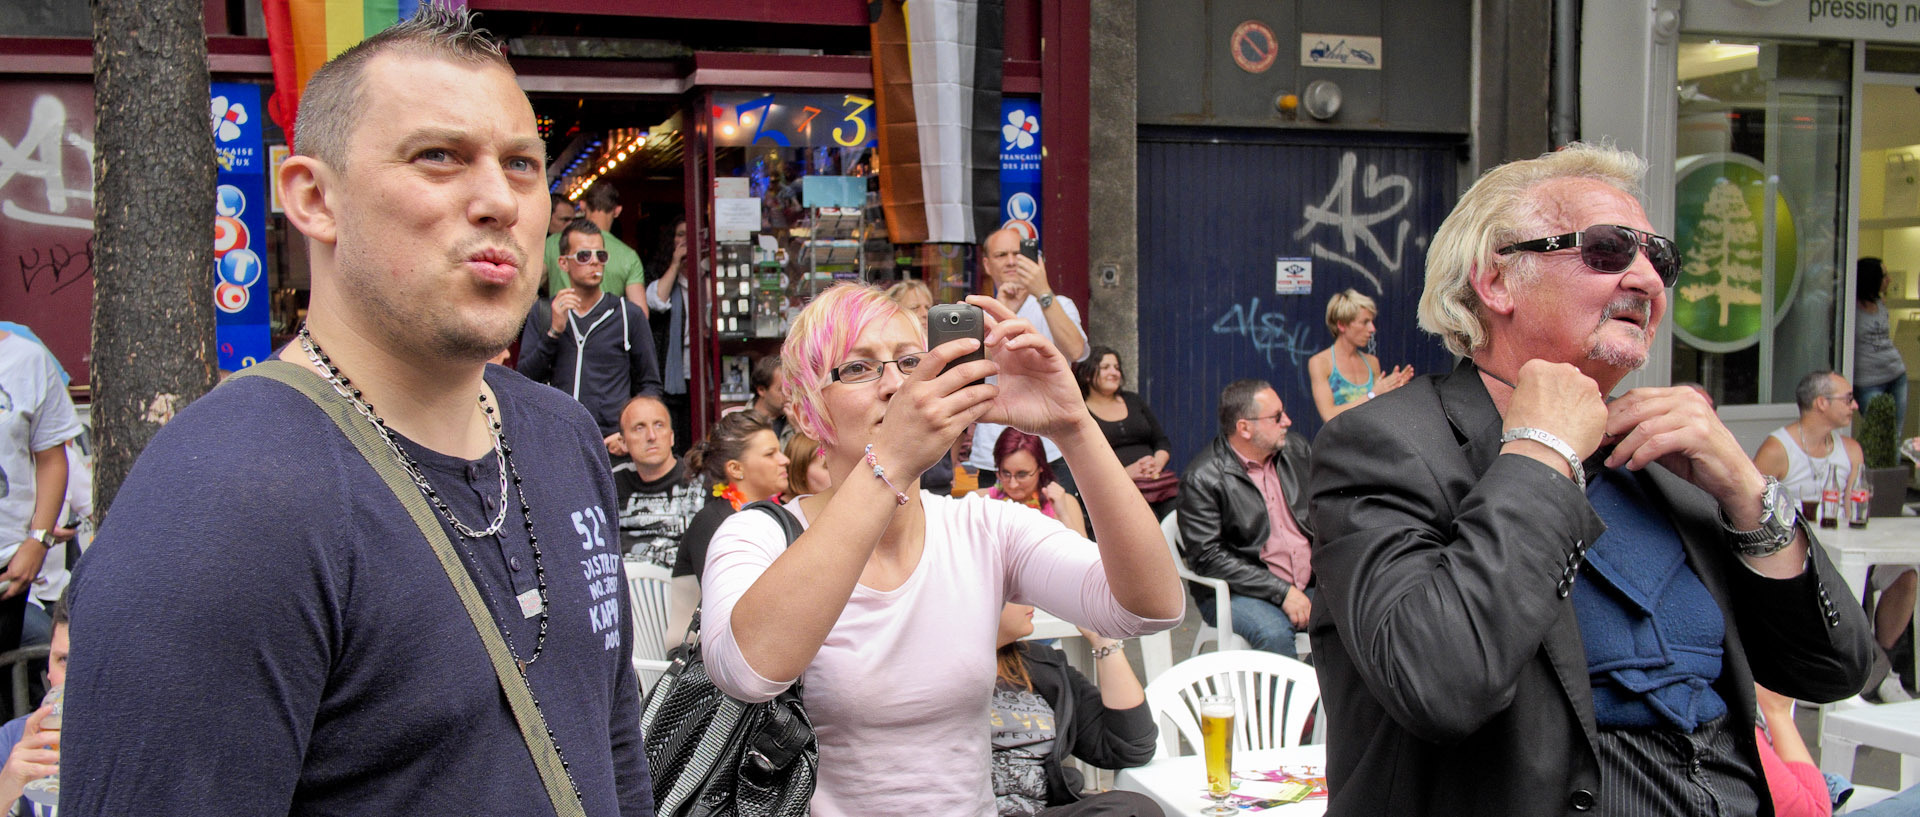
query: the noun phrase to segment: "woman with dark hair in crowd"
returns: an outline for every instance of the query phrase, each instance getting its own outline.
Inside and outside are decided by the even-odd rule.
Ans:
[[[700,601],[700,579],[705,566],[708,545],[721,523],[747,503],[775,497],[787,487],[786,469],[788,462],[772,429],[762,418],[750,411],[738,411],[719,418],[706,439],[692,446],[686,459],[688,473],[701,475],[711,493],[704,506],[689,522],[680,542],[672,570],[673,581],[668,632],[670,641],[676,641],[674,634],[683,633]]]
[[[1085,795],[1080,774],[1064,764],[1070,755],[1099,768],[1114,770],[1141,766],[1153,758],[1158,729],[1145,704],[1145,693],[1119,642],[1080,628],[1096,658],[1098,685],[1068,665],[1060,650],[1022,639],[1033,633],[1033,606],[1010,603],[1003,608],[998,632],[997,675],[990,717],[993,744],[992,779],[999,817],[1052,817],[1068,815],[1163,815],[1163,811],[1146,795],[1119,790]]]
[[[1886,274],[1882,260],[1874,257],[1858,258],[1856,269],[1856,331],[1854,343],[1855,374],[1854,381],[1855,398],[1863,410],[1874,396],[1884,393],[1894,396],[1896,407],[1896,429],[1903,429],[1908,400],[1908,378],[1904,359],[1893,343],[1890,316],[1884,302],[1891,280]]]
[[[998,483],[985,491],[989,498],[1021,503],[1059,521],[1069,529],[1084,537],[1087,533],[1084,516],[1077,500],[1058,483],[1049,464],[1044,458],[1044,449],[1039,437],[1022,432],[1014,428],[1006,428],[994,446]]]
[[[1076,364],[1076,377],[1089,410],[1110,445],[1154,511],[1156,518],[1163,518],[1177,503],[1179,485],[1177,475],[1165,468],[1171,455],[1171,443],[1143,398],[1135,392],[1123,390],[1124,376],[1118,352],[1108,346],[1094,346],[1086,360]]]
[[[998,615],[1006,602],[1035,604],[1108,638],[1131,637],[1174,627],[1186,606],[1173,558],[1151,514],[1084,408],[1067,360],[1051,342],[995,298],[977,296],[967,300],[985,311],[987,360],[948,364],[981,346],[977,340],[954,340],[928,351],[921,323],[874,287],[842,283],[817,296],[796,318],[781,353],[794,391],[788,414],[801,431],[821,441],[834,482],[827,491],[786,502],[805,530],[791,542],[768,514],[734,514],[714,536],[703,581],[701,652],[715,685],[741,701],[767,701],[803,681],[801,695],[819,742],[819,776],[810,811],[816,817],[892,814],[995,815],[990,723]],[[1108,534],[1097,544],[1012,503],[957,499],[919,490],[919,476],[975,421],[999,423],[1049,437],[1071,465],[1092,518]]]

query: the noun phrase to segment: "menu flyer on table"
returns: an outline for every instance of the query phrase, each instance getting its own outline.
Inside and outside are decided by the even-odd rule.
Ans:
[[[1226,804],[1243,811],[1257,812],[1307,800],[1325,800],[1328,794],[1324,770],[1318,766],[1286,766],[1277,769],[1260,771],[1248,770],[1234,772],[1235,787]],[[1201,797],[1207,796],[1203,788]]]

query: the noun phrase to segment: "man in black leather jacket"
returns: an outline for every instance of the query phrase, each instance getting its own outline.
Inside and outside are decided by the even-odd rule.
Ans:
[[[1295,657],[1294,632],[1304,629],[1311,609],[1307,495],[1305,480],[1312,452],[1308,439],[1289,430],[1291,423],[1277,394],[1265,380],[1245,379],[1227,385],[1220,399],[1220,433],[1183,471],[1177,517],[1182,555],[1190,569],[1204,576],[1228,581],[1233,630],[1255,648]],[[1204,620],[1216,627],[1214,592],[1209,586],[1189,585]],[[1277,537],[1271,509],[1284,510]]]

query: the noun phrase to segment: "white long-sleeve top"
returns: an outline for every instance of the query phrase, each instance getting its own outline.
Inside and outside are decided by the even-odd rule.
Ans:
[[[994,684],[997,631],[1001,606],[1010,601],[1035,605],[1109,637],[1129,637],[1168,629],[1180,621],[1143,619],[1128,612],[1112,597],[1096,545],[1038,512],[1014,503],[945,497],[923,492],[927,541],[919,565],[900,588],[884,592],[859,584],[804,676],[803,698],[819,742],[820,772],[811,811],[818,817],[888,814],[954,814],[990,817],[996,812],[989,777],[990,752],[989,709]],[[734,605],[787,546],[781,531],[768,514],[737,513],[721,525],[711,542],[703,579],[702,654],[719,687],[746,701],[769,700],[791,685],[760,677],[742,657],[730,625]],[[786,506],[807,524],[796,500]]]

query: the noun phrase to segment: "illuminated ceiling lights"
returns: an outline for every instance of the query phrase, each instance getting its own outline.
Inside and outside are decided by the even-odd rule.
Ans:
[[[563,178],[562,184],[568,187],[566,195],[569,201],[578,201],[600,178],[616,169],[626,160],[639,152],[650,136],[646,131],[634,128],[612,130],[603,142],[598,140],[574,158]],[[587,170],[579,170],[583,164]]]

